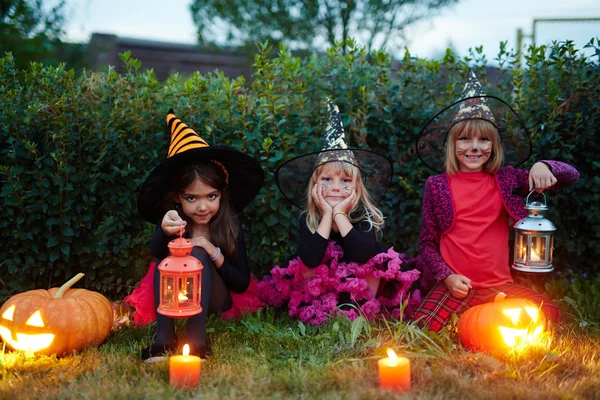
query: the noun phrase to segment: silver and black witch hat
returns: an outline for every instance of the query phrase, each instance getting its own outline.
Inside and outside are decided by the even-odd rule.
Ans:
[[[417,154],[423,163],[436,172],[443,172],[445,162],[445,149],[448,133],[453,126],[462,121],[478,119],[488,121],[494,125],[498,130],[502,141],[505,163],[514,166],[520,165],[528,159],[532,150],[532,144],[527,130],[524,123],[513,108],[501,99],[494,96],[487,95],[484,91],[474,72],[470,68],[460,99],[442,110],[429,121],[421,131],[417,140]]]
[[[331,162],[345,162],[356,166],[361,172],[361,177],[372,199],[377,202],[384,196],[391,182],[393,171],[392,163],[388,158],[376,152],[357,148],[350,148],[347,143],[346,137],[338,107],[328,98],[327,105],[329,113],[328,121],[324,135],[324,144],[321,151],[302,155],[289,160],[279,166],[276,172],[276,180],[279,188],[289,202],[300,208],[305,208],[308,185],[313,171],[323,164]]]

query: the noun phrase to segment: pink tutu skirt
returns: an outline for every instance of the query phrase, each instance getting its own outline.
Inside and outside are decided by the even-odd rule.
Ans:
[[[304,265],[299,257],[290,261],[286,269],[275,265],[270,274],[257,283],[260,299],[274,307],[287,306],[291,317],[296,317],[306,324],[319,325],[323,323],[331,316],[336,316],[342,313],[352,320],[362,314],[369,319],[381,316],[389,316],[399,318],[403,302],[409,300],[405,312],[408,316],[417,308],[421,301],[421,295],[418,289],[410,293],[412,284],[418,280],[421,274],[419,270],[405,268],[402,272],[401,265],[406,263],[403,255],[398,253],[391,248],[375,256],[365,263],[361,264],[354,262],[341,262],[344,250],[331,240],[327,248],[321,265],[311,269]],[[355,307],[339,306],[349,299]]]
[[[142,279],[139,286],[134,289],[130,295],[126,296],[124,300],[131,306],[135,308],[132,318],[134,322],[139,325],[145,325],[156,320],[156,309],[154,305],[154,275],[156,268],[156,263],[152,262],[149,267],[147,274]],[[248,288],[245,292],[240,294],[229,291],[232,301],[232,307],[227,311],[221,314],[221,318],[228,320],[240,317],[246,313],[251,312],[255,312],[266,305],[258,298],[257,285],[258,281],[251,274],[251,280]]]

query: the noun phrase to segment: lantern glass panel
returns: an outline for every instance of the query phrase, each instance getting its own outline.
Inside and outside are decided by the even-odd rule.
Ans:
[[[179,285],[180,289],[178,297],[180,307],[181,306],[185,306],[190,305],[193,301],[193,281],[194,281],[193,277],[183,277],[179,279]]]
[[[162,276],[161,289],[162,287],[162,294],[161,305],[168,307],[175,307],[174,301],[175,281],[174,277],[170,276]]]
[[[517,232],[515,239],[516,243],[515,250],[515,262],[522,264],[526,264],[527,250],[527,236]]]
[[[547,265],[547,253],[546,255],[547,247],[547,235],[542,235],[540,236],[532,236],[531,241],[531,247],[530,260],[532,265],[540,264],[541,265]]]

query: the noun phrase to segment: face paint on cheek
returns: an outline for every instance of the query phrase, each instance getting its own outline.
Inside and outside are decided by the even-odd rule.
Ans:
[[[456,144],[456,150],[455,150],[457,155],[462,155],[468,151],[471,147],[466,145],[460,141]]]

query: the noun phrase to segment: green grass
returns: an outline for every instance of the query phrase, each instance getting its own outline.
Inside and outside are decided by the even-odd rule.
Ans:
[[[361,318],[352,323],[341,318],[321,327],[305,326],[271,310],[230,322],[211,317],[209,323],[213,356],[202,364],[201,384],[196,391],[186,392],[171,388],[168,384],[168,364],[146,365],[139,360],[139,348],[152,342],[154,327],[127,327],[113,333],[103,345],[66,357],[28,356],[6,350],[0,352],[0,397],[8,399],[138,399],[191,398],[222,399],[245,398],[296,399],[328,398],[337,399],[387,399],[391,397],[423,399],[585,399],[600,398],[600,338],[595,330],[573,326],[554,327],[550,335],[550,348],[517,356],[498,358],[466,351],[460,346],[450,329],[437,335],[425,333],[412,325],[399,322],[382,321],[368,324]],[[388,346],[410,357],[412,364],[412,391],[407,394],[393,394],[379,389],[376,362]]]

